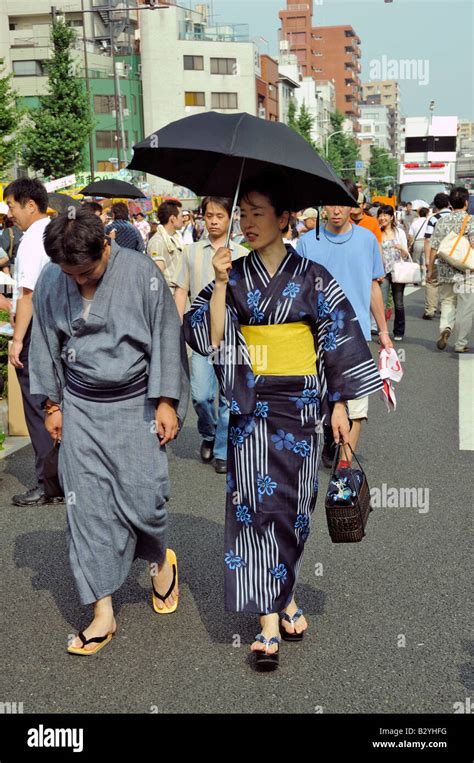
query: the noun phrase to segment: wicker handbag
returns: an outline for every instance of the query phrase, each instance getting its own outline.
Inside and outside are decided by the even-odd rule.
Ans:
[[[370,501],[370,492],[366,476],[357,458],[349,445],[351,451],[360,469],[346,468],[336,469],[336,465],[339,460],[340,446],[336,448],[336,452],[332,466],[330,480],[326,496],[325,505],[328,527],[331,539],[335,543],[360,542],[365,534],[365,528],[369,514],[373,510]]]

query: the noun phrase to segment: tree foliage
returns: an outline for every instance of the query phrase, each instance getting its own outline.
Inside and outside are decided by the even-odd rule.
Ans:
[[[15,161],[19,140],[18,128],[21,117],[20,112],[17,108],[15,94],[11,86],[12,74],[6,74],[2,59],[0,59],[0,180],[7,177],[8,171]]]
[[[312,146],[314,150],[318,151],[318,147],[311,135],[314,123],[314,118],[310,113],[304,101],[303,102],[298,113],[295,101],[291,99],[288,110],[288,125],[300,135]]]
[[[396,183],[397,167],[397,160],[389,156],[386,150],[373,145],[371,148],[371,154],[368,171],[369,185],[372,193],[381,194],[385,194],[386,190],[394,187]]]
[[[350,133],[342,132],[345,118],[341,112],[337,111],[330,115],[331,125],[331,133],[338,133],[331,137],[328,143],[328,154],[326,158],[338,175],[355,179],[355,161],[360,158],[359,146],[354,136]]]
[[[74,30],[66,25],[62,20],[54,21],[51,34],[53,55],[46,65],[48,73],[48,95],[40,97],[40,107],[30,112],[30,127],[25,133],[24,139],[25,143],[24,160],[26,165],[48,177],[61,177],[84,169],[84,146],[88,140],[94,125],[88,97],[82,80],[74,75],[71,47],[76,35]]]

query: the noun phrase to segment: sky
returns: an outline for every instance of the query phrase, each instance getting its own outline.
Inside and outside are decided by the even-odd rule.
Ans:
[[[399,79],[401,98],[401,113],[405,116],[429,115],[429,102],[435,100],[435,115],[455,115],[462,119],[474,120],[474,2],[470,0],[393,0],[392,4],[380,0],[313,0],[313,22],[315,26],[352,25],[361,40],[362,62],[362,81],[376,79],[377,67],[385,66],[395,72],[399,61],[409,59],[417,62],[408,78]],[[286,9],[286,0],[206,0],[212,7],[216,23],[249,23],[251,38],[264,37],[269,43],[259,42],[260,52],[278,55],[279,10]],[[182,5],[190,4],[194,0],[181,0]]]

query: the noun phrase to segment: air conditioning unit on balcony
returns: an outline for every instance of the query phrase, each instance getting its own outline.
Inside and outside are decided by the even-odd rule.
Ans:
[[[284,54],[289,52],[289,44],[288,40],[281,40],[280,43],[280,52]]]

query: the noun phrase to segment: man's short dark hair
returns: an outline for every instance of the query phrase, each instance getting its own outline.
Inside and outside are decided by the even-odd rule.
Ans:
[[[94,214],[98,214],[101,215],[104,211],[102,206],[100,203],[93,201],[82,202],[82,208],[88,210]]]
[[[359,195],[359,191],[355,183],[349,178],[344,178],[343,182],[350,194],[355,200],[355,205],[357,205],[357,200]]]
[[[429,213],[429,208],[423,207],[424,208],[419,208],[418,211],[419,217],[424,218],[426,218]]]
[[[407,201],[406,203],[406,207],[408,207],[408,205],[413,206],[412,202],[411,201]]]
[[[124,202],[117,202],[112,205],[111,211],[114,219],[117,220],[124,220],[129,221],[129,210],[127,206]]]
[[[463,209],[465,205],[469,200],[469,192],[466,188],[462,187],[456,187],[451,190],[449,197],[449,202],[453,210]]]
[[[98,216],[91,214],[90,210],[81,208],[73,211],[75,213],[65,212],[52,219],[46,228],[43,239],[45,250],[51,261],[59,265],[80,266],[100,260],[104,248],[105,238],[103,223]]]
[[[158,218],[161,225],[166,225],[169,221],[172,215],[176,217],[179,215],[179,211],[182,206],[181,202],[177,201],[163,201],[158,208],[157,213]]]
[[[440,192],[434,197],[433,204],[434,207],[439,210],[447,208],[449,205],[449,195],[443,192]]]
[[[222,197],[206,196],[202,202],[202,211],[204,216],[206,213],[207,207],[209,203],[213,203],[218,205],[222,207],[230,218],[232,213],[233,201],[231,198],[226,197]]]
[[[30,200],[34,202],[38,208],[38,212],[43,214],[47,212],[48,206],[48,194],[44,185],[38,179],[26,178],[20,178],[13,181],[5,188],[3,193],[4,197],[10,196],[23,207]]]

